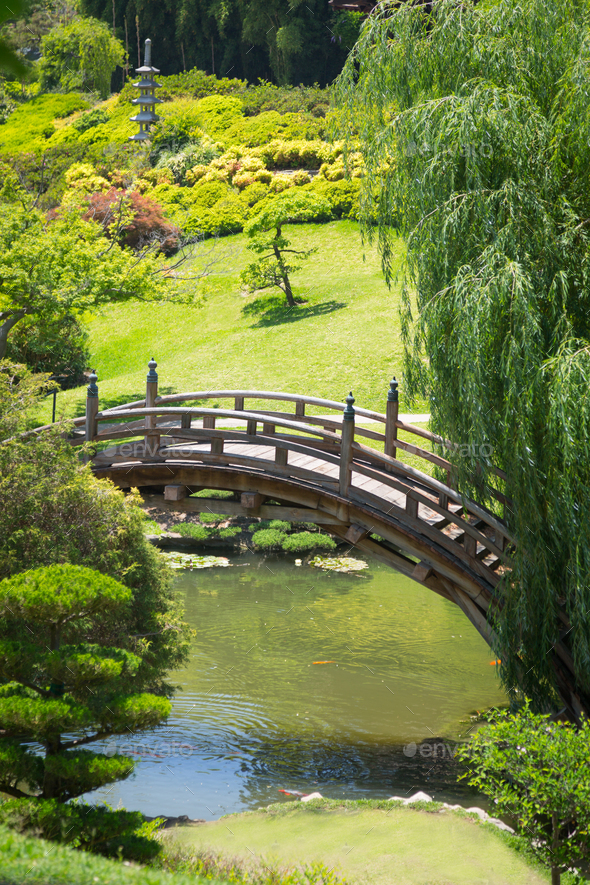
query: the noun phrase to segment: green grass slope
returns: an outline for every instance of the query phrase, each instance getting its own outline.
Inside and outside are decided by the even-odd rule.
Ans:
[[[170,838],[185,850],[207,849],[236,857],[261,856],[267,860],[291,863],[321,861],[355,885],[543,885],[549,881],[548,875],[528,863],[510,844],[518,842],[515,837],[507,837],[492,826],[452,812],[434,813],[380,803],[381,807],[359,803],[347,803],[344,807],[325,800],[308,806],[278,804],[263,811],[227,816],[218,821],[168,831]]]
[[[379,256],[376,247],[362,247],[358,225],[348,220],[326,224],[291,226],[287,232],[295,248],[317,247],[318,251],[294,277],[294,291],[308,302],[292,310],[282,306],[283,296],[278,292],[246,297],[240,288],[239,273],[250,257],[243,234],[206,242],[187,273],[208,267],[208,274],[200,283],[186,282],[187,286],[196,285],[205,298],[200,306],[134,303],[110,306],[102,315],[87,318],[91,338],[92,366],[97,368],[101,403],[104,407],[144,396],[147,362],[153,355],[157,361],[161,393],[243,388],[287,391],[340,400],[352,389],[359,406],[384,412],[389,381],[393,372],[399,376],[401,365],[399,286],[388,289],[381,276]],[[82,414],[85,388],[58,395],[58,414]],[[267,304],[263,312],[252,312],[252,302],[257,298]],[[400,240],[399,263],[403,260],[403,247]]]
[[[0,884],[7,885],[91,885],[98,883],[102,885],[205,885],[205,880],[198,876],[172,874],[104,859],[88,853],[60,846],[40,839],[25,837],[0,827]],[[213,885],[208,879],[208,885]]]

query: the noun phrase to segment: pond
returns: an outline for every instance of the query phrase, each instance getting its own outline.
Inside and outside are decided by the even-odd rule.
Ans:
[[[385,566],[368,559],[369,568],[356,573],[338,574],[277,557],[246,554],[230,557],[230,567],[178,571],[175,587],[185,600],[187,618],[198,633],[187,668],[173,675],[172,681],[182,687],[174,701],[172,716],[164,726],[138,737],[113,738],[104,745],[108,752],[127,752],[139,761],[134,775],[126,781],[100,790],[87,797],[153,814],[208,819],[289,798],[283,791],[318,792],[333,798],[385,798],[425,790],[439,800],[473,805],[475,794],[457,780],[457,767],[453,759],[453,743],[474,727],[469,715],[505,701],[490,649],[457,607]]]

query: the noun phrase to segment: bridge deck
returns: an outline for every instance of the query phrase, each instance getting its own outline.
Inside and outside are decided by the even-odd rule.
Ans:
[[[460,495],[454,487],[456,469],[445,456],[454,444],[401,419],[398,412],[397,381],[390,382],[385,414],[354,407],[352,394],[345,403],[290,393],[252,390],[214,390],[159,396],[155,361],[151,361],[144,399],[99,412],[96,376],[91,376],[85,417],[74,420],[73,444],[85,441],[96,446],[91,465],[97,476],[110,479],[121,488],[138,487],[150,503],[176,510],[257,516],[315,523],[369,555],[374,556],[461,607],[464,613],[492,646],[495,642],[489,613],[502,603],[502,579],[511,569],[510,553],[515,542],[498,510],[508,502],[501,488],[507,476],[484,460],[478,466],[485,472],[487,500],[496,500],[491,508]],[[577,719],[590,708],[590,700],[578,689],[567,629],[552,651],[557,684],[571,716]],[[226,489],[234,493],[231,500],[190,496],[197,489]],[[402,460],[406,453],[428,465],[424,472]],[[445,484],[430,475],[432,464],[448,477]],[[219,408],[219,400],[233,400],[232,408]]]

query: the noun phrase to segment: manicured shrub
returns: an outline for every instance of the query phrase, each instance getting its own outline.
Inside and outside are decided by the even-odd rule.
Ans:
[[[257,531],[253,536],[252,540],[254,547],[258,550],[267,551],[280,549],[282,544],[286,537],[285,533],[277,529],[268,528]]]
[[[209,538],[215,532],[209,527],[204,525],[192,523],[186,523],[182,522],[173,527],[181,536],[191,538],[198,541],[203,541]]]
[[[199,140],[187,143],[183,149],[175,154],[164,151],[160,153],[156,168],[160,169],[165,168],[170,170],[174,181],[179,184],[192,183],[191,178],[187,178],[187,173],[197,165],[202,165],[206,166],[217,157],[219,151],[215,143],[206,136]]]
[[[264,145],[273,139],[318,139],[323,137],[325,132],[325,122],[321,119],[305,114],[280,114],[275,111],[268,111],[253,117],[243,117],[234,121],[227,129],[220,131],[218,137],[225,145],[244,145],[248,147],[254,147]]]
[[[303,170],[297,170],[293,173],[292,178],[293,184],[296,186],[301,186],[307,184],[311,181],[311,177],[307,171]]]
[[[96,108],[83,114],[74,121],[72,125],[80,134],[98,125],[108,122],[110,116],[102,109]]]
[[[303,531],[286,537],[281,546],[284,551],[291,553],[306,553],[316,551],[330,551],[336,549],[336,542],[328,535],[315,532]]]
[[[107,236],[116,236],[121,245],[139,249],[149,244],[153,244],[166,254],[171,254],[179,248],[179,229],[164,218],[160,206],[148,197],[136,191],[119,191],[114,188],[105,193],[95,193],[89,198],[87,211],[83,217],[87,220],[93,220],[102,225]]]
[[[330,92],[328,88],[324,89],[318,86],[308,86],[288,87],[278,86],[266,81],[261,81],[256,85],[248,87],[241,96],[246,116],[254,116],[270,110],[277,111],[281,114],[292,113],[309,113],[315,117],[325,117],[330,105]]]
[[[317,176],[309,185],[304,185],[303,190],[317,195],[329,203],[333,216],[337,218],[358,219],[360,184],[359,179],[345,179],[333,182],[329,182]]]
[[[220,514],[203,512],[199,514],[199,519],[203,524],[208,525],[215,525],[222,521],[226,518]]]
[[[286,138],[272,139],[260,147],[252,149],[251,154],[262,159],[266,167],[270,169],[300,168],[309,169],[319,169],[322,164],[335,157],[341,149],[337,146],[331,145],[317,138],[310,140],[295,138]]]
[[[65,174],[65,180],[68,187],[73,188],[77,191],[89,194],[93,194],[99,191],[106,191],[110,190],[111,186],[110,182],[105,178],[97,173],[96,169],[89,163],[73,163]]]
[[[241,529],[235,526],[231,526],[218,530],[217,534],[220,539],[226,540],[235,537],[241,533]]]
[[[229,187],[224,183],[219,181],[200,181],[194,186],[190,192],[191,204],[204,208],[211,208],[216,205],[219,201],[231,194]]]
[[[267,184],[260,182],[254,182],[244,188],[241,194],[241,199],[248,207],[252,207],[265,198],[269,192],[269,188]],[[270,178],[270,173],[268,173]]]
[[[200,117],[195,102],[178,101],[158,109],[158,114],[161,118],[151,129],[151,156],[152,162],[156,162],[161,152],[177,153],[193,141],[197,141],[203,134],[200,127]]]
[[[225,235],[241,231],[247,219],[248,208],[240,198],[229,190],[225,197],[219,200],[209,209],[194,208],[188,215],[183,225],[184,231],[190,235]]]
[[[242,104],[238,98],[219,95],[211,95],[202,99],[197,103],[196,110],[199,124],[210,137],[221,140],[225,143],[228,142],[227,133],[232,128],[232,124],[243,117]]]
[[[63,804],[53,800],[22,799],[18,800],[11,799],[0,804],[0,824],[24,834],[31,833],[38,837],[107,857],[122,858],[140,863],[147,863],[155,858],[161,851],[161,844],[155,837],[155,832],[159,828],[161,819],[151,822],[146,822],[141,812],[120,809],[114,810],[107,806],[94,806],[81,803]]]
[[[273,175],[269,184],[269,192],[272,194],[279,194],[294,186],[294,181],[292,176],[281,174]]]
[[[266,529],[272,529],[286,532],[291,529],[291,522],[280,520],[261,520],[257,523],[254,523],[248,526],[248,532],[254,533]]]

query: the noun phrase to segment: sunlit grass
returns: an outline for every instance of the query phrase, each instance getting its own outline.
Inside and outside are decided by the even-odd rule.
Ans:
[[[324,225],[298,225],[288,232],[295,248],[316,246],[319,250],[294,277],[294,290],[307,302],[291,311],[280,306],[278,298],[267,297],[263,314],[244,310],[256,297],[243,294],[238,276],[249,257],[244,234],[205,243],[202,254],[186,272],[210,265],[208,275],[201,283],[187,282],[187,287],[195,286],[202,297],[201,305],[148,304],[137,302],[111,306],[99,316],[87,317],[93,365],[98,372],[101,407],[109,406],[144,397],[147,362],[153,356],[158,362],[160,393],[245,388],[302,393],[341,401],[351,389],[359,406],[383,412],[391,374],[401,375],[402,351],[398,311],[400,294],[398,283],[388,289],[382,278],[377,248],[362,246],[358,225],[345,220]],[[84,413],[85,388],[59,393],[56,413],[70,416]],[[400,408],[407,411],[407,397],[402,383]],[[404,248],[400,240],[398,262],[401,268]],[[219,406],[233,408],[233,402],[220,400]],[[50,404],[47,400],[44,415],[50,418]],[[417,403],[415,411],[425,411],[424,403]]]

